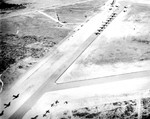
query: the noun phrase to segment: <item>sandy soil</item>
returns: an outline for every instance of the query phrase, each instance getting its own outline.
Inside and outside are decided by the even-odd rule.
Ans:
[[[107,76],[133,72],[145,70],[149,70],[150,68],[150,27],[150,23],[148,19],[150,18],[149,13],[150,7],[138,4],[134,4],[128,8],[127,11],[121,13],[117,19],[111,24],[108,27],[104,32],[81,56],[65,73],[57,82],[58,83],[68,82],[73,81],[82,80]]]

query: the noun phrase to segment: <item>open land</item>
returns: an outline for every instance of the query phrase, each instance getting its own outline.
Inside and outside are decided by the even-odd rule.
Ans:
[[[115,75],[123,73],[127,73],[139,71],[144,70],[148,70],[150,67],[150,23],[148,19],[150,18],[149,13],[150,15],[150,7],[142,5],[132,4],[128,10],[128,11],[124,13],[124,12],[117,18],[113,22],[105,31],[101,36],[97,38],[94,42],[75,62],[65,73],[57,82],[58,83],[68,82],[73,81],[82,80],[101,77],[106,76]]]
[[[61,22],[65,21],[65,25],[63,27],[61,24],[57,23],[51,19],[37,12],[30,12],[28,14],[29,8],[27,8],[31,6],[27,6],[26,10],[22,11],[22,13],[26,13],[27,14],[22,14],[20,13],[22,9],[19,11],[15,10],[15,13],[13,10],[16,8],[9,10],[3,10],[3,12],[11,12],[6,16],[11,16],[5,18],[5,15],[1,13],[2,17],[1,22],[1,29],[0,33],[1,45],[1,56],[0,61],[2,68],[1,66],[0,73],[2,74],[1,78],[4,83],[4,91],[6,87],[7,88],[11,87],[12,82],[13,83],[23,74],[37,63],[47,54],[51,54],[55,48],[55,46],[59,44],[72,30],[78,25],[85,21],[86,19],[90,18],[95,12],[95,15],[97,11],[100,11],[99,7],[103,1],[99,2],[96,0],[97,2],[94,1],[90,2],[79,3],[62,7],[57,8],[55,9],[50,6],[46,9],[45,9],[41,11],[57,19],[56,15],[58,15]],[[60,4],[62,3],[57,2]],[[70,23],[71,20],[71,25]]]
[[[150,80],[150,24],[149,20],[150,8],[149,1],[133,1],[121,0],[112,5],[107,0],[94,0],[86,1],[84,0],[71,2],[70,0],[63,1],[59,0],[51,3],[47,0],[36,2],[30,1],[28,2],[11,0],[9,3],[11,4],[10,9],[3,9],[1,13],[1,17],[0,21],[1,25],[0,35],[1,45],[0,69],[1,79],[4,84],[3,91],[1,94],[0,106],[2,107],[0,110],[2,119],[22,119],[41,119],[45,118],[50,119],[104,119],[108,118],[113,119],[130,119],[148,119],[150,116],[150,94],[149,90]],[[117,13],[112,17],[113,13]],[[111,18],[113,18],[107,22],[106,21]]]

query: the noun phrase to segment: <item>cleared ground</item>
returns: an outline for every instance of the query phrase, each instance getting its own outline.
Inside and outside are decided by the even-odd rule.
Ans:
[[[83,3],[79,3],[74,5],[69,5],[60,7],[56,9],[46,9],[44,12],[50,15],[51,15],[56,18],[59,17],[59,20],[62,22],[67,23],[71,25],[72,24],[81,23],[85,21],[85,19],[90,18],[90,17],[95,15],[97,13],[101,11],[100,7],[104,5],[106,0],[96,0],[92,1],[94,0],[87,2]],[[57,12],[57,16],[56,14]]]
[[[75,62],[65,73],[57,82],[58,83],[68,82],[82,80],[107,76],[133,72],[145,70],[149,70],[150,66],[150,23],[148,19],[150,18],[149,13],[150,15],[150,7],[148,6],[137,4],[133,4],[123,12],[121,14],[106,30],[101,36],[97,38],[94,42]]]
[[[39,62],[44,56],[49,55],[56,49],[57,45],[61,43],[64,38],[68,36],[71,31],[77,26],[82,23],[87,19],[88,19],[93,15],[100,11],[100,7],[105,0],[101,1],[95,0],[91,2],[79,1],[75,1],[71,3],[68,1],[63,1],[63,4],[59,1],[51,2],[53,1],[39,1],[36,3],[29,4],[25,4],[23,8],[18,5],[24,5],[24,2],[20,1],[8,1],[13,4],[11,9],[3,9],[1,12],[1,18],[0,22],[1,26],[0,32],[1,46],[0,53],[1,51],[0,62],[0,74],[2,74],[1,78],[4,83],[4,90],[12,86],[17,80],[19,78],[25,73]],[[51,16],[56,19],[58,19],[57,16],[58,15],[60,21],[64,23],[63,27],[61,24],[57,23],[48,17],[34,10],[41,10],[46,14]],[[49,5],[49,7],[42,9],[43,7],[40,3]],[[51,7],[54,4],[59,4],[55,9]],[[31,8],[36,4],[38,6],[35,8]],[[67,6],[61,7],[63,6],[57,7],[60,5],[65,5]],[[18,6],[14,6],[16,2]],[[71,5],[66,5],[68,4],[73,4]],[[67,22],[72,22],[70,23]]]
[[[4,92],[2,95],[2,105],[11,102],[11,106],[5,109],[1,108],[5,111],[4,118],[11,117],[13,119],[46,118],[66,119],[95,118],[93,119],[104,118],[149,118],[149,90],[147,90],[149,87],[149,59],[148,55],[141,57],[146,51],[149,51],[149,40],[140,40],[136,41],[128,36],[132,36],[136,37],[136,32],[138,33],[140,28],[147,28],[136,24],[136,29],[130,24],[131,20],[127,25],[124,25],[127,17],[132,9],[134,9],[134,3],[127,10],[123,11],[123,5],[119,6],[118,14],[115,20],[113,20],[99,37],[94,33],[102,23],[102,19],[106,19],[108,14],[111,15],[111,10],[102,11],[87,22],[81,25],[72,32],[76,32],[69,37],[56,49],[52,57],[45,58],[46,62],[35,71],[26,76],[22,77],[18,83],[8,92]],[[18,98],[12,101],[12,98],[14,94],[21,94]],[[60,27],[68,30],[69,24]],[[84,80],[83,79],[90,78],[93,76],[98,79]],[[36,46],[30,44],[26,45],[31,48]],[[48,15],[50,12],[43,11]],[[133,47],[137,48],[139,52],[136,51]],[[77,71],[76,66],[78,67],[79,72]],[[85,18],[84,14],[81,18]],[[40,47],[39,43],[36,47]],[[93,71],[97,75],[93,75]],[[38,33],[36,37],[38,38]],[[131,25],[129,28],[128,25]]]
[[[128,8],[129,11],[121,14],[106,30],[82,55],[75,62],[59,79],[57,83],[63,83],[69,82],[68,85],[75,84],[74,81],[95,78],[99,78],[100,81],[102,79],[98,77],[106,76],[110,75],[141,71],[145,70],[149,70],[149,38],[144,38],[148,36],[149,32],[149,24],[148,20],[144,20],[145,17],[141,19],[147,22],[142,23],[137,23],[131,20],[126,20],[131,17],[133,14],[134,9],[138,9],[145,6],[141,5],[138,6],[134,4]],[[141,92],[131,93],[135,83],[137,88],[143,87],[147,88],[141,83],[144,83],[144,77],[143,79],[139,77],[141,81],[138,86],[138,80],[131,82],[128,83],[122,82],[122,85],[115,83],[114,87],[109,87],[107,83],[104,90],[101,85],[96,86],[103,89],[103,90],[98,89],[94,86],[89,89],[85,87],[74,89],[58,91],[53,93],[46,93],[29,112],[25,115],[24,119],[25,119],[31,116],[34,117],[37,113],[40,119],[46,111],[50,109],[51,113],[46,115],[47,118],[60,119],[83,119],[81,118],[90,119],[104,119],[108,118],[113,119],[119,118],[120,119],[125,118],[123,119],[134,118],[132,119],[143,118],[141,119],[149,118],[149,93],[146,93],[146,91]],[[113,90],[119,91],[123,90],[127,92],[122,95],[115,95],[107,94],[109,91],[105,88],[108,86],[111,91],[110,92],[114,94]],[[59,104],[55,104],[55,100],[59,100]],[[99,75],[92,74],[94,71]],[[104,92],[104,97],[98,97],[103,94]],[[97,67],[93,65],[98,65],[102,68]],[[103,93],[101,94],[95,94],[96,92]],[[136,12],[138,17],[140,12]],[[148,32],[143,33],[143,29]],[[139,34],[144,34],[141,38]],[[68,104],[63,103],[67,100]],[[134,39],[140,39],[139,42]],[[87,72],[86,67],[90,70]],[[50,104],[54,104],[53,108]],[[146,80],[150,79],[147,76]],[[78,82],[77,84],[82,83],[83,82]],[[103,71],[106,74],[104,76]],[[103,77],[102,80],[106,80]],[[114,99],[111,97],[117,97]],[[63,81],[61,82],[61,78]],[[93,97],[90,95],[94,95]],[[41,111],[38,110],[41,109]]]

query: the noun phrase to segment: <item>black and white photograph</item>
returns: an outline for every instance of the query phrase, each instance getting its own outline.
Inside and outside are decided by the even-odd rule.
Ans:
[[[0,0],[0,119],[150,119],[150,0]]]

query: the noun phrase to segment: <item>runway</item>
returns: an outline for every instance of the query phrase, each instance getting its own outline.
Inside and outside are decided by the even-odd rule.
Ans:
[[[82,26],[76,30],[74,34],[64,41],[56,50],[52,56],[48,57],[45,63],[41,66],[34,72],[28,77],[20,83],[11,89],[9,93],[8,93],[4,95],[8,95],[8,99],[5,100],[5,96],[3,99],[3,103],[7,103],[12,97],[13,94],[20,94],[20,97],[12,102],[10,107],[5,110],[7,113],[4,117],[4,118],[15,119],[21,119],[31,108],[45,92],[47,92],[78,87],[89,85],[93,85],[94,84],[111,82],[120,80],[124,80],[141,77],[142,78],[150,78],[150,71],[136,72],[130,74],[126,74],[114,76],[100,78],[83,81],[73,82],[61,84],[57,84],[56,82],[64,73],[92,43],[101,33],[97,35],[95,33],[99,27],[101,27],[103,22],[105,22],[114,12],[117,14],[116,17],[123,11],[124,6],[122,4],[119,8],[115,8],[112,12],[105,11],[102,13],[97,14],[97,15],[92,18]],[[114,21],[112,20],[110,24]],[[105,28],[109,27],[109,23],[107,27]]]

